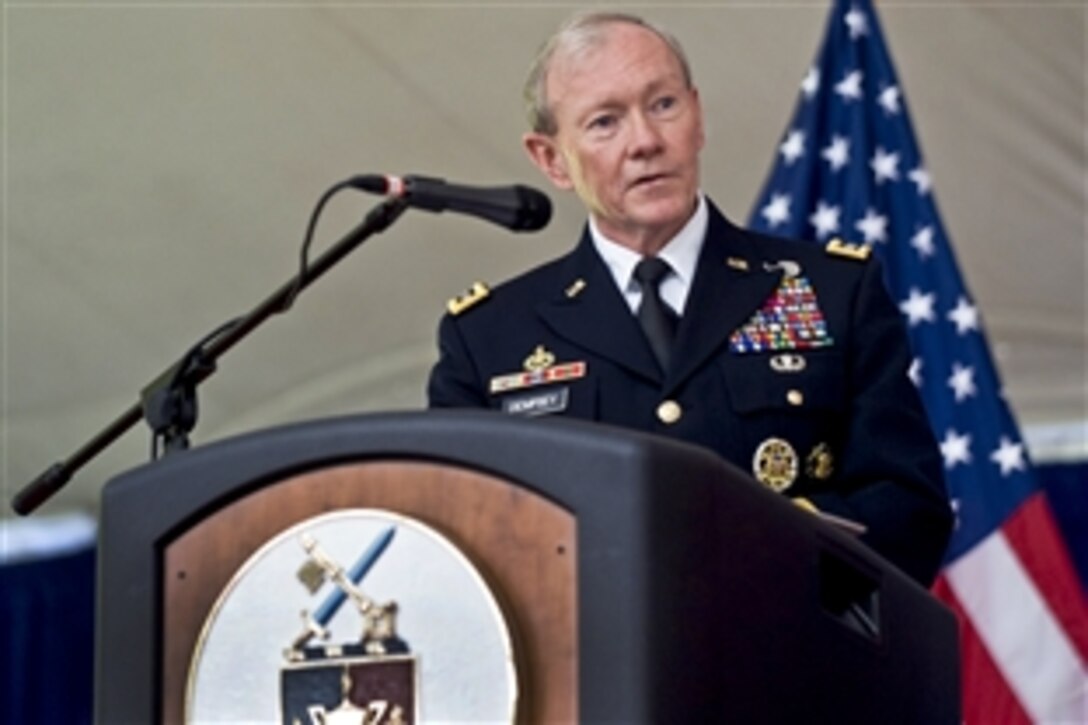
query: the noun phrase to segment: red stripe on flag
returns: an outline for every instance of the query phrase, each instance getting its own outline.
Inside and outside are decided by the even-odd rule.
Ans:
[[[1028,498],[1006,521],[1002,527],[1006,539],[1012,547],[1057,621],[1084,662],[1088,662],[1088,603],[1046,497],[1041,491]]]
[[[966,725],[991,725],[995,723],[1006,725],[1030,725],[1030,720],[998,669],[942,574],[933,586],[932,592],[952,610],[959,624],[962,696],[962,722]]]

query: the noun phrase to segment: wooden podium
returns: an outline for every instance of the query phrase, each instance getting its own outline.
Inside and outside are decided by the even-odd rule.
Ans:
[[[958,648],[954,616],[922,589],[863,545],[756,483],[750,477],[703,449],[628,431],[573,421],[517,419],[489,412],[444,411],[354,416],[277,428],[197,448],[129,472],[108,483],[102,498],[96,676],[96,716],[98,723],[183,722],[190,661],[209,611],[237,569],[276,533],[327,511],[374,508],[395,512],[440,530],[474,563],[492,588],[510,625],[518,673],[518,722],[959,722]]]

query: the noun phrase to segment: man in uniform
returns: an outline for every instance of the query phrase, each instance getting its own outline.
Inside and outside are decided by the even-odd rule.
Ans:
[[[658,433],[708,447],[803,507],[854,521],[866,527],[861,539],[924,585],[932,581],[939,567],[951,527],[939,452],[916,393],[907,376],[908,343],[899,314],[884,289],[880,266],[867,249],[835,240],[825,248],[748,233],[731,224],[699,190],[699,156],[704,140],[700,99],[682,50],[671,36],[630,15],[599,13],[572,18],[543,47],[525,85],[531,128],[522,141],[531,159],[558,189],[575,191],[588,209],[589,221],[575,250],[490,291],[478,283],[469,294],[453,301],[439,328],[440,358],[432,371],[428,391],[431,407],[485,407],[523,415],[561,414]]]

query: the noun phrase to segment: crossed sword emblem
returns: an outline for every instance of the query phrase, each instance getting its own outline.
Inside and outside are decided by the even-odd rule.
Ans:
[[[327,640],[330,636],[328,624],[349,596],[364,619],[373,611],[382,608],[361,591],[358,585],[390,544],[395,534],[395,526],[390,526],[377,535],[351,568],[347,571],[328,554],[321,547],[311,534],[303,533],[299,539],[309,559],[300,572],[300,577],[313,594],[326,579],[333,581],[337,588],[329,594],[313,614],[305,610],[302,614],[304,624],[301,633],[293,640],[292,649],[299,650],[314,637]]]

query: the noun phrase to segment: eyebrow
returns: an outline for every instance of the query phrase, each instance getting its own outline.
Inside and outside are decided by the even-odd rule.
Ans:
[[[677,83],[681,90],[689,90],[690,86],[686,84],[682,75],[670,73],[667,77],[657,79],[648,84],[640,93],[641,96],[652,96]],[[589,105],[584,111],[575,115],[575,121],[580,125],[597,112],[620,109],[624,107],[626,103],[614,97],[606,97],[602,101]]]

